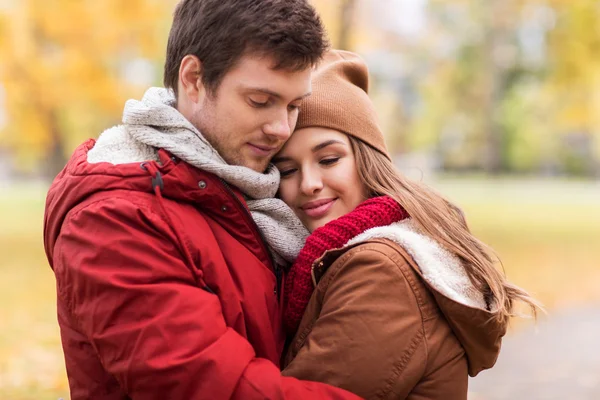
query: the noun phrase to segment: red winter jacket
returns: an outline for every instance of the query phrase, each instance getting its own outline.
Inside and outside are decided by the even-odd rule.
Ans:
[[[131,164],[87,163],[87,153],[96,143],[91,139],[79,147],[63,171],[57,176],[48,193],[45,216],[44,239],[46,254],[56,276],[58,317],[72,399],[259,399],[357,398],[341,389],[281,376],[278,366],[284,342],[281,325],[277,277],[264,244],[239,192],[214,176],[170,157],[164,150],[159,151],[160,163]]]

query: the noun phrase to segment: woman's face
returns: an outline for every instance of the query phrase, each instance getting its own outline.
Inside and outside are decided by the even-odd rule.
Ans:
[[[366,190],[359,177],[355,160],[348,136],[335,130],[318,127],[312,127],[296,130],[282,149],[273,160],[281,175],[281,181],[279,191],[280,198],[293,210],[310,232],[349,212],[366,199]]]

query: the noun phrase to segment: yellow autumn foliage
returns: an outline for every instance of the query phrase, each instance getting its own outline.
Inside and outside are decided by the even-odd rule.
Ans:
[[[0,86],[3,90],[8,124],[0,129],[0,148],[10,149],[22,170],[29,170],[38,165],[39,161],[52,156],[53,144],[58,140],[62,141],[65,153],[71,151],[75,144],[89,137],[95,137],[106,124],[117,122],[125,99],[140,95],[147,86],[160,84],[163,59],[170,18],[176,0],[127,0],[80,1],[62,0],[49,1],[37,0],[12,1],[0,10],[0,61]]]

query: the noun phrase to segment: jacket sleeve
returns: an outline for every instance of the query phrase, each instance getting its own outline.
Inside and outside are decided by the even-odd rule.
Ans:
[[[425,335],[420,309],[422,300],[414,293],[409,276],[404,273],[409,267],[405,259],[397,252],[390,252],[388,245],[367,243],[349,250],[332,265],[318,285],[327,288],[315,294],[322,300],[320,313],[306,339],[289,365],[284,369],[283,374],[301,379],[323,382],[347,389],[367,399],[378,398],[405,398],[425,373],[427,358]]]
[[[320,384],[282,377],[277,366],[265,359],[256,358],[250,342],[225,325],[218,297],[200,288],[191,270],[183,261],[180,250],[161,216],[123,199],[111,199],[74,211],[65,222],[56,247],[60,262],[55,263],[58,293],[66,304],[77,327],[90,341],[102,364],[132,399],[290,399],[313,398],[349,399],[355,397],[339,389]]]

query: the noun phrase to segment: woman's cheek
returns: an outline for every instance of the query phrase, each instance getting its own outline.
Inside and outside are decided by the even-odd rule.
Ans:
[[[289,206],[292,207],[294,196],[292,188],[288,179],[281,181],[279,191],[281,199]]]

